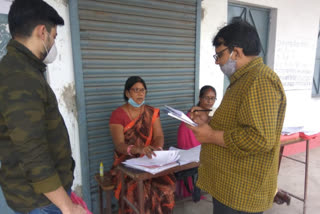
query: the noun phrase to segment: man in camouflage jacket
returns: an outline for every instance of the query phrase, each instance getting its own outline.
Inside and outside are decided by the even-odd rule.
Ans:
[[[14,0],[8,15],[9,27],[12,38],[7,47],[7,53],[0,63],[0,159],[1,163],[0,174],[0,183],[9,206],[17,213],[39,213],[46,209],[51,210],[56,209],[64,214],[86,213],[81,206],[72,203],[69,196],[73,180],[74,162],[71,155],[71,150],[68,133],[63,119],[59,111],[55,95],[43,76],[46,69],[45,61],[54,61],[54,44],[57,33],[57,25],[63,25],[64,21],[53,8],[41,0]],[[55,211],[48,211],[49,214]]]

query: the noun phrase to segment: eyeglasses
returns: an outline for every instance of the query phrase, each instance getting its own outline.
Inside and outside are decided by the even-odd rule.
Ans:
[[[140,93],[138,92],[145,93],[146,91],[146,89],[144,88],[132,88],[129,90],[131,90],[135,93]]]
[[[206,97],[201,97],[208,102],[210,101],[214,101],[218,99],[216,97],[212,97],[204,96]]]
[[[216,62],[220,57],[221,59],[223,52],[229,48],[230,47],[228,47],[224,49],[214,55],[213,54],[213,58],[215,59]]]

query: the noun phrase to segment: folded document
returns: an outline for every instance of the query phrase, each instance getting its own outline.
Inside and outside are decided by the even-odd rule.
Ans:
[[[193,121],[186,115],[181,111],[173,108],[169,106],[165,105],[165,111],[167,111],[168,115],[183,122],[195,127],[199,125]]]

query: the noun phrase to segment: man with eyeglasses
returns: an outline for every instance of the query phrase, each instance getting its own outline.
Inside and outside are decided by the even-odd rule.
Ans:
[[[260,214],[272,206],[273,200],[277,187],[278,163],[280,144],[280,136],[284,120],[286,104],[286,98],[282,84],[276,73],[263,63],[262,58],[258,56],[261,49],[259,37],[255,28],[246,22],[236,21],[226,26],[220,30],[213,40],[216,52],[214,56],[215,63],[219,65],[222,71],[231,81],[221,103],[208,125],[206,115],[200,111],[194,112],[198,107],[193,108],[191,118],[200,125],[196,127],[189,126],[193,131],[197,139],[202,145],[200,161],[198,187],[211,194],[213,198],[214,214],[256,213]]]

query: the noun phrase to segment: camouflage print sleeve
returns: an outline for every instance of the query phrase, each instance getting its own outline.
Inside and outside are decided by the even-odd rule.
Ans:
[[[61,186],[61,182],[57,173],[55,170],[54,165],[48,150],[48,146],[46,128],[47,124],[45,118],[46,101],[47,97],[45,89],[42,83],[37,75],[29,75],[21,73],[19,74],[12,75],[1,82],[0,93],[0,109],[8,128],[10,134],[9,136],[14,146],[16,153],[15,155],[19,158],[19,165],[29,183],[33,186],[35,191],[39,193],[49,192],[54,190]]]

